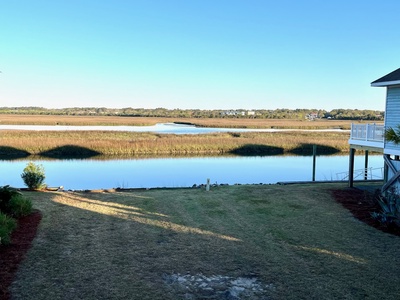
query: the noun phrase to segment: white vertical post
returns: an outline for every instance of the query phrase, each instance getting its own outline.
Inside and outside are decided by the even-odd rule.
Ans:
[[[210,189],[210,180],[208,177],[206,187],[206,191],[209,191]]]
[[[376,140],[376,124],[374,123],[373,122],[372,127],[371,138],[372,140]]]
[[[354,135],[353,129],[354,131],[353,126],[355,124],[351,123],[351,134],[350,139],[352,139]]]

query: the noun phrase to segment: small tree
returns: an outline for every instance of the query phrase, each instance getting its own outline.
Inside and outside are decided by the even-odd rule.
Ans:
[[[391,127],[390,127],[386,130],[385,131],[384,136],[387,142],[392,142],[397,145],[400,144],[400,125],[397,125],[395,129],[394,129]]]
[[[26,167],[25,167],[21,176],[26,186],[31,190],[36,190],[44,187],[45,171],[43,166],[41,165],[37,165],[32,162],[29,162]]]

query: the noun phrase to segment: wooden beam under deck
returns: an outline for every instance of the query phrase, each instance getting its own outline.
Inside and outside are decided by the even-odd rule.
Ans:
[[[351,149],[360,150],[372,152],[383,153],[384,149],[380,147],[366,146],[360,145],[350,144],[350,147]]]

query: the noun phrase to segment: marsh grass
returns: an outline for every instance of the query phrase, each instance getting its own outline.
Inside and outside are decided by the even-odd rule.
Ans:
[[[35,131],[11,131],[2,131],[0,139],[0,156],[4,159],[12,159],[28,155],[40,155],[48,157],[91,157],[100,155],[115,156],[162,155],[210,155],[221,154],[258,155],[293,154],[308,155],[312,154],[312,145],[318,145],[318,154],[327,154],[348,152],[348,133],[340,132],[282,132],[260,133],[255,132],[243,133],[222,133],[195,135],[164,135],[153,133],[90,131],[41,132]],[[337,128],[346,129],[350,128],[351,121],[316,120],[318,121],[259,119],[191,119],[183,118],[179,119],[132,117],[66,116],[0,115],[0,124],[67,125],[152,125],[157,123],[176,122],[208,127],[249,128],[277,128],[316,129]]]
[[[47,115],[28,115],[0,114],[0,124],[21,125],[67,125],[84,126],[88,125],[109,126],[120,126],[124,125],[131,126],[144,126],[153,125],[157,123],[161,123],[170,122],[171,120],[167,118],[155,118],[135,117],[89,116]]]
[[[400,238],[384,233],[355,220],[347,210],[333,200],[329,190],[345,188],[345,184],[309,184],[284,186],[272,185],[250,186],[226,186],[213,188],[208,192],[201,189],[160,189],[110,193],[51,192],[41,193],[25,192],[33,200],[34,206],[42,211],[43,219],[32,247],[20,268],[11,289],[13,299],[185,299],[185,295],[164,281],[165,274],[203,274],[208,277],[218,275],[237,277],[254,276],[270,288],[264,288],[263,296],[268,299],[398,299],[400,293],[398,255]]]
[[[18,115],[0,114],[0,124],[27,125],[79,125],[83,126],[88,125],[117,125],[140,126],[154,125],[158,123],[162,123],[175,122],[185,124],[193,124],[204,127],[244,128],[274,128],[281,129],[285,128],[298,129],[324,129],[331,128],[350,129],[351,123],[356,123],[355,121],[345,120],[335,120],[319,119],[314,121],[302,120],[274,119],[260,119],[230,118],[167,118],[145,117],[132,117],[110,116],[93,116],[41,115]]]
[[[44,132],[34,131],[10,131],[3,131],[0,138],[1,144],[0,153],[4,156],[11,155],[16,152],[36,155],[70,157],[101,155],[116,156],[161,155],[172,155],[221,154],[234,153],[242,155],[273,155],[279,153],[288,153],[312,155],[312,144],[319,145],[318,154],[328,154],[344,152],[348,152],[348,133],[338,132],[282,132],[260,133],[256,132],[242,133],[222,133],[195,135],[166,135],[151,133],[116,132],[102,131],[64,131],[48,131]]]

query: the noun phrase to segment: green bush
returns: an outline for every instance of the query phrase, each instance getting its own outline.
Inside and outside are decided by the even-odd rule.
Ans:
[[[22,194],[17,190],[18,189],[13,188],[8,185],[0,187],[0,211],[7,212],[8,210],[9,201],[10,201],[12,197],[17,196]]]
[[[0,245],[5,245],[9,244],[11,240],[10,239],[12,231],[16,228],[17,224],[16,220],[12,218],[1,212],[0,213]]]
[[[7,201],[10,200],[13,195],[20,194],[20,192],[15,188],[8,186],[10,185],[0,186],[0,199],[3,199]]]
[[[26,186],[31,190],[35,190],[40,189],[44,187],[45,171],[43,166],[41,165],[37,165],[32,162],[29,162],[26,167],[25,167],[21,176]]]
[[[32,204],[31,200],[27,199],[21,195],[14,195],[9,201],[7,209],[10,215],[14,217],[18,217],[25,216],[29,215],[32,211]]]
[[[386,142],[392,142],[397,145],[400,144],[400,125],[397,125],[395,129],[394,129],[391,127],[385,130],[384,135]]]
[[[32,211],[32,202],[24,197],[17,189],[13,188],[8,185],[0,187],[0,244],[6,245],[10,243],[10,237],[12,232],[16,227],[17,224],[16,221],[13,217],[17,218],[23,216],[29,215]]]
[[[381,208],[381,212],[375,212],[371,213],[372,217],[377,220],[381,223],[385,225],[393,224],[400,227],[400,196],[397,192],[393,189],[388,192],[386,196],[379,196],[377,200]]]

